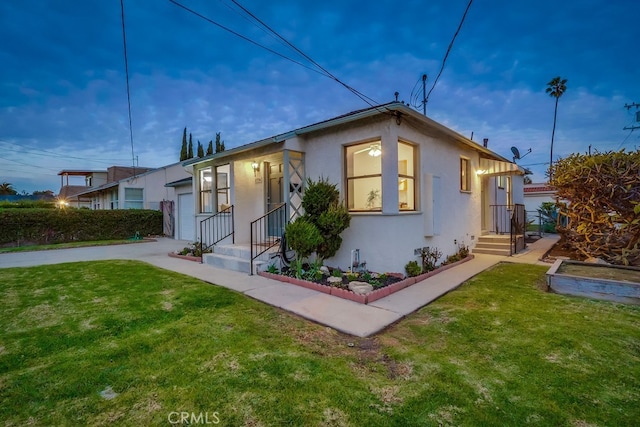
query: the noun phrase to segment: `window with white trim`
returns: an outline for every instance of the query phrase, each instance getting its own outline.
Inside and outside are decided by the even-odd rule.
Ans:
[[[212,213],[212,168],[206,168],[199,170],[199,205],[200,213]]]
[[[471,192],[471,173],[470,160],[464,157],[460,157],[460,191],[465,192]]]
[[[374,141],[345,147],[346,174],[347,192],[347,206],[350,211],[382,211],[382,184],[381,141]]]
[[[230,165],[226,163],[226,165],[216,167],[216,195],[217,211],[219,212],[229,208],[230,204],[230,199],[229,195],[230,189],[230,183],[229,179]]]
[[[144,202],[143,195],[144,191],[143,188],[125,188],[124,195],[125,196],[124,207],[126,209],[144,209]]]
[[[118,189],[114,190],[110,193],[110,209],[114,210],[117,209],[118,209]]]
[[[413,145],[403,142],[399,142],[398,145],[398,206],[401,211],[410,211],[415,210],[415,169],[416,149]]]

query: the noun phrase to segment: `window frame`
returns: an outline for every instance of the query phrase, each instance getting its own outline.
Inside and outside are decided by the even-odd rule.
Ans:
[[[144,209],[144,188],[136,187],[124,187],[124,209]],[[140,190],[141,199],[128,198],[127,190]],[[139,207],[135,206],[135,207],[130,205],[133,203],[139,204]]]
[[[460,163],[459,161],[460,168],[459,172],[460,180],[459,186],[460,192],[465,193],[471,193],[471,162],[469,157],[460,156]]]
[[[203,214],[209,214],[213,213],[213,208],[214,204],[213,197],[213,169],[210,165],[209,167],[202,168],[198,170],[198,213]],[[206,180],[205,175],[208,172],[210,180],[208,181]],[[208,182],[208,190],[203,183],[203,182]],[[205,204],[205,196],[209,200]]]
[[[109,204],[111,210],[117,210],[118,208],[118,201],[119,203],[118,196],[118,189],[111,191],[110,195],[110,199]]]
[[[348,211],[351,212],[374,213],[381,213],[383,196],[382,191],[382,154],[375,156],[379,159],[380,165],[380,173],[349,176],[349,160],[348,158],[349,150],[355,148],[355,151],[351,155],[353,156],[358,149],[355,147],[360,147],[365,148],[377,144],[381,147],[382,143],[381,138],[376,138],[347,145],[343,145],[344,176],[345,174],[345,199]],[[373,178],[378,178],[380,181],[379,196],[375,197],[380,199],[380,206],[375,208],[349,208],[351,198],[353,195],[349,192],[350,183],[359,180],[370,179]]]
[[[216,183],[215,204],[217,213],[225,209],[221,209],[220,194],[226,194],[227,205],[231,207],[230,194],[231,185],[230,181],[231,169],[229,163],[221,165],[215,166],[216,179]],[[220,181],[219,176],[223,174],[226,175],[226,186],[222,187],[218,186]],[[224,171],[218,171],[224,168]]]
[[[417,185],[416,172],[418,169],[417,159],[418,155],[418,145],[399,139],[397,143],[398,157],[398,168],[397,172],[398,182],[398,208],[400,212],[413,212],[417,211]],[[412,166],[411,164],[412,174],[406,173],[401,175],[400,164],[400,145],[404,145],[410,148],[412,152]],[[405,185],[409,186],[408,181],[412,180],[412,193],[411,195],[413,208],[402,208],[400,200],[400,192],[404,190],[400,189],[402,179],[406,180]]]

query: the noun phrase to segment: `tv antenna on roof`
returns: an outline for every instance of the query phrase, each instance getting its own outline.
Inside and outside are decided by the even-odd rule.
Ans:
[[[513,161],[519,160],[527,155],[532,152],[532,149],[530,147],[528,150],[522,157],[517,147],[514,146],[510,148],[514,156],[513,157]]]

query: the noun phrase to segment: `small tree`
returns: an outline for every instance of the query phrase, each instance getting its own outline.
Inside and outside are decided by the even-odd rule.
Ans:
[[[618,152],[595,153],[594,155],[573,154],[556,162],[550,169],[559,198],[565,199],[568,203],[561,213],[568,218],[567,227],[557,227],[567,243],[587,257],[600,257],[611,263],[629,265],[640,265],[640,151],[626,153],[624,149]]]
[[[211,139],[208,144],[208,146],[206,151],[206,155],[208,156],[213,154],[213,142]]]
[[[190,132],[189,137],[188,148],[187,157],[189,159],[190,159],[194,157],[193,146],[192,139],[192,135]]]
[[[321,177],[316,183],[309,178],[302,201],[302,206],[305,210],[304,219],[315,225],[318,229],[323,241],[319,243],[315,250],[319,258],[324,259],[329,258],[335,255],[339,249],[342,243],[342,239],[340,235],[350,224],[350,216],[347,209],[340,201],[340,194],[335,184],[331,184],[327,179]]]
[[[312,254],[323,240],[317,227],[313,224],[309,222],[303,217],[299,217],[293,222],[287,225],[285,229],[285,233],[287,238],[287,242],[291,248],[295,250],[296,254],[296,277],[300,278],[302,270],[302,262]]]
[[[217,153],[221,152],[225,150],[224,141],[221,140],[221,136],[220,132],[218,132],[216,133],[215,142],[216,147],[215,152]]]
[[[204,150],[202,145],[198,139],[197,144],[197,154],[198,158],[200,158],[204,157]]]
[[[180,161],[183,161],[188,159],[187,143],[187,141],[186,135],[187,129],[185,126],[183,133],[182,143],[180,155]]]

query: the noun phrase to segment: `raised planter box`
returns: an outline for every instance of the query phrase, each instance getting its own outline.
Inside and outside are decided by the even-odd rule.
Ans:
[[[271,279],[307,288],[363,304],[367,304],[378,300],[392,294],[441,272],[447,270],[475,258],[472,254],[464,259],[448,265],[442,266],[435,270],[415,277],[409,277],[385,287],[373,291],[366,295],[360,295],[345,289],[335,287],[331,287],[301,279],[294,278],[282,275],[259,271],[258,275]],[[404,277],[399,273],[388,273],[393,276]]]
[[[548,288],[557,293],[632,304],[640,304],[640,268],[593,264],[569,260],[557,260],[546,274]],[[581,271],[578,275],[571,266],[579,266]],[[624,279],[603,278],[607,276],[618,276]]]

